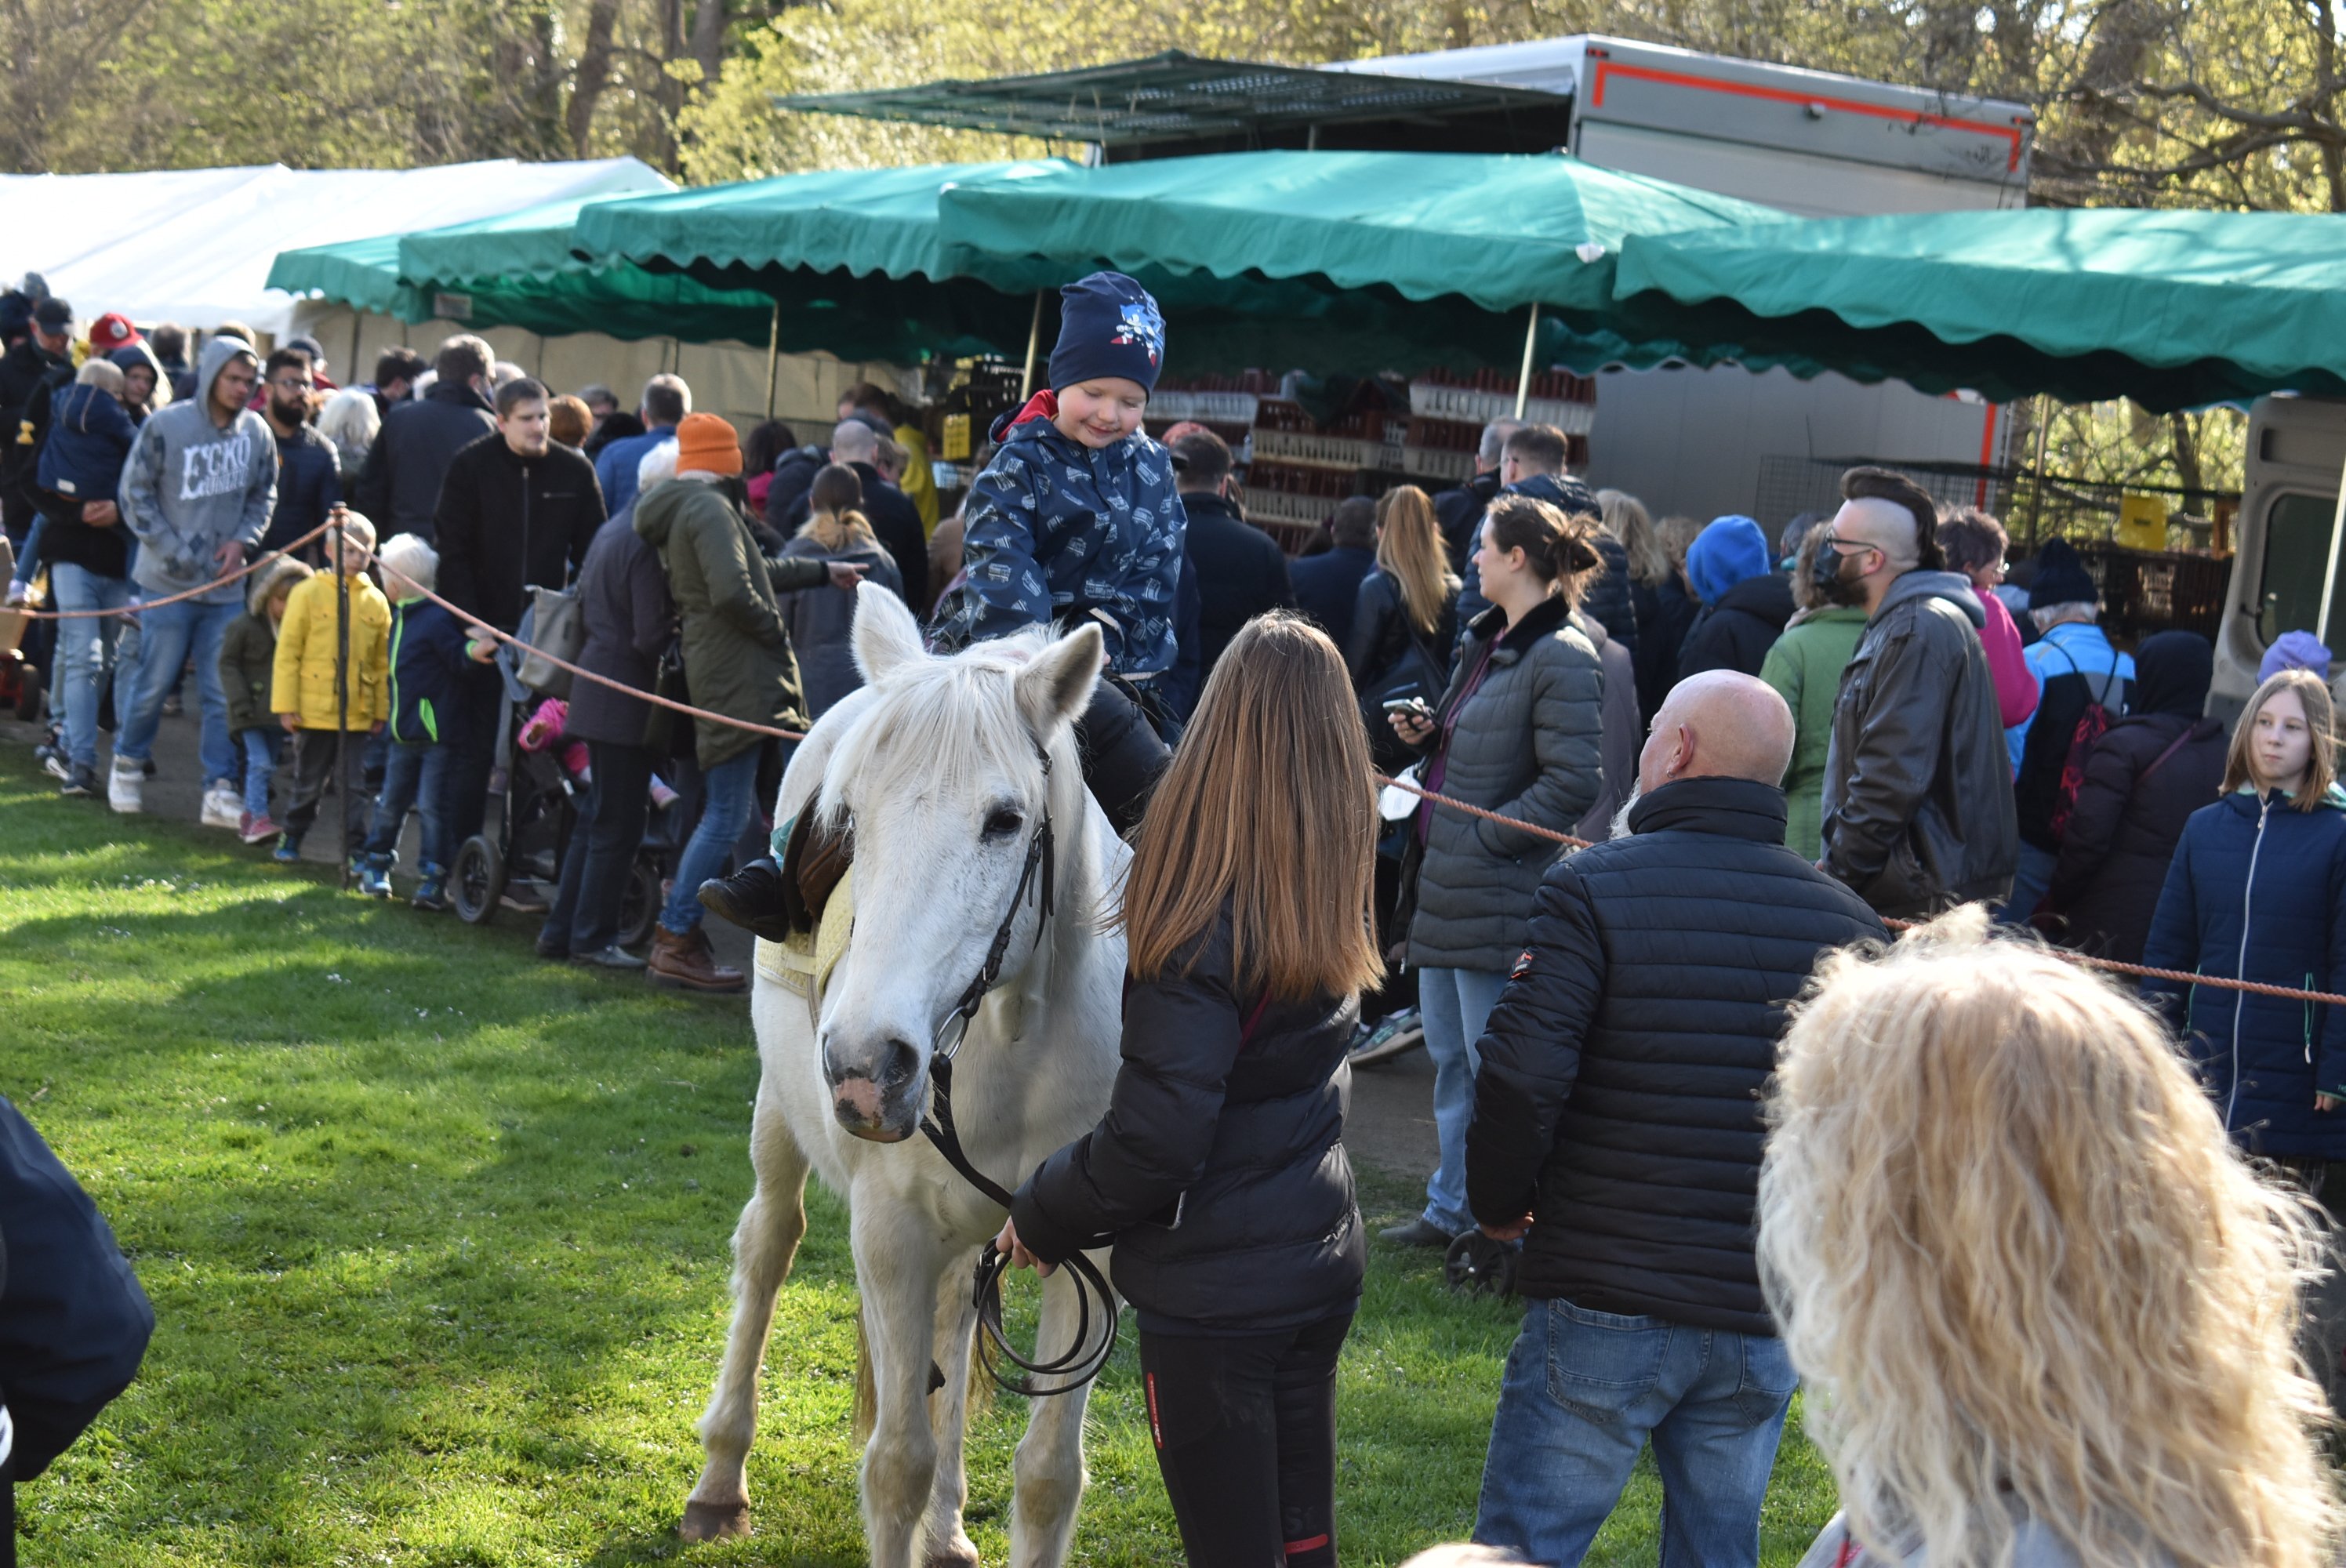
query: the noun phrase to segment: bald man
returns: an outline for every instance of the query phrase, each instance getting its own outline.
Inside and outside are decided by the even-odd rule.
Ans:
[[[1943,569],[1936,541],[1936,504],[1912,480],[1890,470],[1860,466],[1842,475],[1843,503],[1819,553],[1819,571],[1833,570],[1870,619],[1844,671],[1831,724],[1822,797],[1821,865],[1886,917],[1923,916],[1961,901],[2004,900],[2020,855],[2012,779],[1992,672],[1979,635],[1986,617],[1966,577]]]
[[[1783,844],[1787,806],[1779,783],[1793,749],[1793,718],[1772,687],[1738,672],[1694,676],[1670,691],[1642,751],[1625,836],[1563,858],[1543,880],[1524,951],[1479,1042],[1475,1103],[1466,1146],[1468,1203],[1487,1237],[1523,1243],[1516,1286],[1529,1302],[1522,1332],[1504,1371],[1474,1538],[1535,1563],[1579,1563],[1650,1436],[1665,1491],[1663,1562],[1756,1565],[1760,1507],[1795,1378],[1762,1299],[1753,1255],[1754,1196],[1764,1137],[1760,1102],[1792,1000],[1825,951],[1888,934],[1863,901]]]

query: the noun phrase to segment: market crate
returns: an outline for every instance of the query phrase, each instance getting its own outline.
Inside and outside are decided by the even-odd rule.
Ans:
[[[1373,465],[1381,460],[1383,449],[1382,441],[1305,432],[1257,428],[1251,447],[1256,460],[1321,467],[1356,470]]]

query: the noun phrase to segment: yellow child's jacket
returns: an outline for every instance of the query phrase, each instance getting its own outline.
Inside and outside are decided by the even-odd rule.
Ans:
[[[296,713],[301,728],[332,731],[339,726],[335,676],[338,642],[336,581],[321,572],[296,585],[290,596],[276,644],[270,705],[272,713]],[[351,621],[348,695],[348,728],[362,732],[389,718],[388,645],[391,613],[386,598],[372,582],[362,574],[348,578]]]

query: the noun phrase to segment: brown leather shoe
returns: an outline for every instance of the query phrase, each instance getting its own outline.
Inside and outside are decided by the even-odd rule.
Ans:
[[[712,993],[738,993],[747,989],[747,979],[741,971],[718,964],[704,930],[698,929],[679,936],[655,923],[648,956],[647,976],[655,985]]]

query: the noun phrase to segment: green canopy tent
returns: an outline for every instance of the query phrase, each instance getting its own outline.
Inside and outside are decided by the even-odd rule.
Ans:
[[[2158,412],[2281,391],[2346,395],[2346,216],[2117,209],[1961,211],[1765,224],[1628,238],[1613,281],[1626,331],[1656,321],[1748,364],[1793,353],[1863,382],[1896,377],[1931,392],[1967,387],[2000,402],[2042,392],[2069,402],[2127,397]]]
[[[940,197],[941,231],[951,264],[1056,261],[1065,272],[1112,266],[1149,281],[1180,328],[1178,354],[1246,364],[1282,360],[1352,371],[1545,362],[1581,368],[1716,358],[1649,312],[1639,335],[1624,334],[1613,301],[1614,267],[1630,235],[1773,223],[1783,216],[1773,209],[1553,155],[1261,151],[1161,159],[1084,169],[1062,166],[1024,178],[950,187]]]

